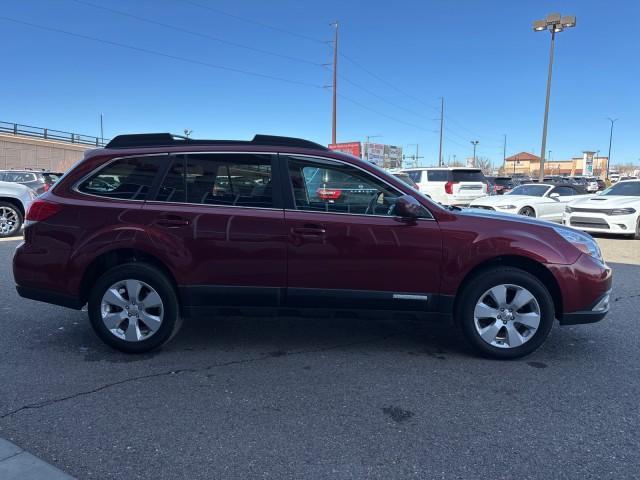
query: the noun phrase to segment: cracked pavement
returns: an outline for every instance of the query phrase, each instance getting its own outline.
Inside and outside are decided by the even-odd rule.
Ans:
[[[555,328],[546,344],[531,356],[511,363],[475,358],[448,328],[371,319],[294,317],[230,317],[186,322],[180,334],[162,351],[131,357],[111,350],[94,337],[84,313],[21,299],[16,295],[9,266],[17,240],[0,242],[0,315],[0,435],[77,478],[163,479],[168,478],[385,478],[634,478],[640,464],[640,352],[637,339],[640,333],[640,241],[599,238],[605,257],[614,269],[614,300],[611,314],[600,324]]]

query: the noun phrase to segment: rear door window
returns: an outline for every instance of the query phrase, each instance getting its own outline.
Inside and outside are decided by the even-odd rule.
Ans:
[[[244,154],[194,154],[175,156],[155,199],[159,201],[199,204],[268,208],[273,207],[272,162],[272,155]]]
[[[406,172],[412,180],[416,183],[420,183],[421,181],[421,177],[423,172],[419,170],[412,170],[414,171],[410,171]]]
[[[481,170],[470,169],[470,170],[451,170],[452,182],[486,182],[484,175]]]
[[[166,156],[159,157],[155,156],[121,158],[108,164],[78,186],[77,190],[84,193],[109,198],[132,200],[146,200],[158,173],[161,158],[166,160]]]
[[[447,170],[428,170],[427,173],[427,177],[430,182],[447,182],[449,179],[449,171]]]

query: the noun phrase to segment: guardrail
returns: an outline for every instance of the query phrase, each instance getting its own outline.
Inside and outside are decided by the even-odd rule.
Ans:
[[[6,133],[34,138],[64,142],[73,144],[94,146],[99,147],[106,145],[109,140],[98,137],[78,134],[77,133],[67,132],[32,126],[0,121],[0,133]]]

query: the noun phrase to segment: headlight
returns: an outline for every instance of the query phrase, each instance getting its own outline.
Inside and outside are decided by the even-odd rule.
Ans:
[[[611,215],[624,215],[633,214],[637,211],[633,208],[619,208],[617,209],[613,209],[608,213]]]
[[[565,212],[567,213],[571,213],[573,212],[573,208],[568,205],[565,208]]]
[[[592,237],[579,231],[567,228],[557,227],[553,227],[556,232],[566,240],[571,243],[582,252],[595,258],[602,262],[603,261],[601,252],[599,246]]]
[[[513,205],[497,205],[496,208],[503,209],[511,210],[512,209],[516,209],[517,207]]]

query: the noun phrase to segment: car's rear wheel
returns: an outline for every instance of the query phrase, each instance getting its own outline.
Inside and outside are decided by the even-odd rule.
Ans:
[[[639,240],[640,240],[640,217],[638,217],[636,224],[636,228],[635,232],[634,239]]]
[[[97,280],[89,295],[88,310],[92,327],[100,338],[111,347],[127,353],[144,353],[159,347],[171,339],[178,331],[181,321],[176,293],[169,279],[158,269],[150,265],[141,263],[128,263],[110,269]]]
[[[536,214],[533,208],[531,207],[524,207],[518,212],[520,216],[521,215],[531,217],[536,217]]]
[[[3,238],[11,236],[17,233],[21,228],[23,221],[22,215],[19,209],[13,204],[6,202],[0,202],[0,238]]]
[[[552,328],[555,316],[553,300],[543,283],[534,276],[520,269],[509,267],[499,267],[485,272],[475,277],[463,288],[456,305],[456,319],[461,327],[465,338],[475,351],[482,355],[494,358],[509,359],[522,357],[534,351],[544,342]]]

